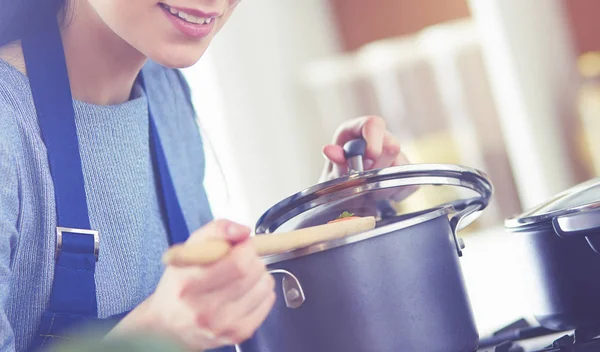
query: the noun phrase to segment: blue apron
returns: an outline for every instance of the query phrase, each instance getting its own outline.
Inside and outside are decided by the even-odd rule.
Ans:
[[[127,312],[102,320],[98,318],[95,280],[94,276],[96,263],[101,252],[99,233],[91,228],[89,218],[75,122],[75,116],[60,31],[56,21],[53,17],[40,24],[42,30],[35,34],[23,38],[22,45],[28,75],[42,137],[46,147],[55,194],[57,219],[57,244],[54,276],[49,304],[41,319],[39,328],[30,351],[40,350],[61,339],[69,338],[72,329],[90,324],[98,324],[109,331]],[[149,124],[151,148],[153,165],[160,184],[159,200],[166,217],[170,244],[183,243],[190,235],[178,200],[150,108]],[[139,81],[144,88],[143,78],[140,73]]]

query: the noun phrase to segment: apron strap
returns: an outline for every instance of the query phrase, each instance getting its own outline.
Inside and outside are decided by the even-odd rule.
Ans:
[[[169,170],[166,157],[161,143],[152,112],[151,104],[148,104],[150,128],[150,144],[154,166],[155,174],[159,181],[162,192],[158,192],[159,201],[165,214],[168,227],[169,241],[171,245],[181,243],[186,241],[190,233],[177,197],[174,185]],[[138,78],[149,102],[151,101],[153,94],[152,90],[147,88],[141,71]]]
[[[32,35],[23,39],[22,44],[28,76],[36,110],[42,138],[46,147],[55,194],[57,221],[56,238],[57,236],[56,261],[52,294],[49,305],[49,311],[70,313],[82,315],[97,316],[96,288],[94,275],[99,246],[99,237],[97,232],[91,230],[75,121],[75,116],[60,31],[55,19],[40,19],[44,35]]]
[[[39,33],[23,38],[22,43],[26,66],[42,138],[46,147],[55,194],[57,219],[56,240],[56,259],[53,283],[48,312],[60,314],[71,314],[75,316],[97,317],[96,285],[94,275],[99,253],[99,232],[91,229],[75,120],[75,114],[59,25],[55,19],[41,19]],[[168,227],[169,243],[174,244],[184,242],[189,236],[189,231],[178,200],[165,155],[149,104],[149,115],[150,142],[154,169],[160,185],[159,200],[166,217]],[[150,102],[152,98],[152,92],[145,85],[143,77],[140,72],[140,81]]]

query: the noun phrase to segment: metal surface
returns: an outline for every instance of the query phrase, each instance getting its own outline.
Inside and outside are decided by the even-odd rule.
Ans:
[[[362,138],[351,140],[345,143],[343,147],[344,152],[344,156],[347,161],[348,170],[348,174],[359,173],[364,171],[363,160],[366,150],[367,145],[366,140]]]
[[[588,211],[572,213],[558,216],[554,219],[555,229],[559,230],[561,234],[577,234],[594,232],[600,230],[600,207],[592,209],[591,207]]]
[[[398,228],[387,235],[374,237],[329,250],[270,264],[269,269],[282,269],[293,273],[300,279],[307,299],[299,309],[289,309],[281,295],[281,282],[277,280],[278,299],[268,317],[252,338],[241,346],[242,352],[280,352],[333,351],[354,352],[377,351],[430,352],[459,352],[474,351],[478,343],[478,336],[453,239],[454,235],[446,214],[414,226]]]
[[[521,273],[525,285],[521,289],[524,297],[528,302],[527,306],[531,309],[530,314],[534,316],[542,326],[555,330],[566,330],[594,326],[600,326],[600,306],[597,301],[600,296],[600,279],[596,273],[600,272],[600,255],[591,249],[584,236],[574,236],[566,240],[556,235],[552,226],[546,226],[521,232],[516,235],[516,253],[521,255],[520,260],[528,265],[522,265]]]
[[[485,174],[476,170],[456,165],[434,164],[414,164],[360,172],[365,141],[355,140],[345,144],[344,150],[350,171],[348,175],[308,188],[285,199],[268,210],[256,224],[256,234],[271,233],[325,223],[348,211],[358,216],[378,215],[377,228],[363,233],[263,258],[270,269],[292,272],[302,279],[302,288],[309,298],[299,308],[289,309],[289,299],[299,297],[282,281],[284,301],[279,299],[265,321],[252,338],[241,346],[242,352],[282,352],[330,351],[361,352],[368,351],[463,352],[476,350],[478,337],[458,259],[464,246],[455,234],[486,207],[493,189]],[[391,200],[398,202],[421,185],[444,185],[461,187],[476,192],[478,196],[459,200],[409,214],[387,213],[382,217],[381,205]]]
[[[553,219],[553,226],[556,233],[563,238],[570,238],[576,236],[585,238],[589,245],[596,253],[600,254],[600,208],[590,209],[585,211],[558,216]]]
[[[364,170],[363,165],[363,161],[362,157],[356,156],[348,159],[348,169],[350,174],[363,172]]]
[[[526,319],[521,319],[495,332],[491,336],[481,339],[479,348],[476,352],[596,352],[600,351],[600,327],[595,327],[572,330],[558,331],[551,330],[543,327],[530,325]]]
[[[583,213],[596,210],[600,208],[600,184],[600,178],[595,178],[575,186],[559,194],[547,201],[518,216],[505,221],[505,227],[510,230],[516,231],[540,224],[543,225],[553,220],[553,218],[576,213]]]
[[[276,269],[268,271],[272,275],[279,274],[284,275],[282,282],[282,288],[285,301],[287,307],[294,309],[299,308],[304,302],[306,298],[304,292],[300,283],[296,276],[288,271],[280,269]]]
[[[359,206],[376,209],[376,200],[368,197],[370,193],[379,190],[387,190],[405,186],[426,185],[449,185],[465,188],[479,193],[479,197],[456,201],[406,219],[395,224],[377,228],[371,231],[277,255],[267,257],[263,260],[268,264],[318,252],[361,241],[407,227],[414,226],[444,214],[450,214],[455,210],[459,211],[452,222],[455,245],[458,255],[463,255],[456,232],[473,221],[488,204],[493,188],[484,174],[476,170],[455,165],[435,164],[418,164],[401,166],[353,174],[309,188],[283,200],[267,211],[259,220],[256,227],[256,234],[276,232],[292,218],[309,220],[302,225],[316,225],[310,221],[318,223],[329,217],[334,218],[333,214],[340,214],[339,209],[352,209],[357,204],[349,205],[357,197]],[[296,225],[285,229],[304,227]]]
[[[462,256],[462,249],[464,249],[464,242],[458,236],[458,231],[463,228],[469,225],[474,219],[471,215],[476,215],[478,211],[484,207],[479,203],[475,203],[467,206],[462,210],[458,213],[453,216],[450,221],[450,225],[452,230],[456,248],[459,257]]]
[[[94,254],[97,262],[99,255],[99,232],[95,230],[89,230],[72,228],[62,227],[56,227],[56,258],[59,254],[62,246],[62,237],[64,232],[80,235],[89,235],[93,236],[94,244]]]
[[[523,254],[522,261],[527,263],[523,268],[522,272],[525,285],[523,289],[524,296],[528,299],[531,312],[542,326],[555,330],[564,330],[600,326],[600,305],[596,302],[600,294],[600,279],[594,274],[600,271],[600,206],[600,177],[578,185],[564,192],[517,217],[506,221],[505,226],[509,231],[517,233],[517,251]]]
[[[460,187],[472,190],[480,194],[483,205],[487,207],[487,203],[492,193],[492,187],[484,173],[473,169],[456,165],[440,164],[413,164],[368,171],[352,174],[319,184],[299,192],[281,201],[265,212],[257,222],[256,229],[256,234],[274,232],[279,229],[287,222],[295,218],[301,218],[303,214],[310,210],[320,207],[318,212],[326,212],[329,206],[343,208],[345,201],[352,202],[362,202],[361,196],[367,199],[366,203],[372,203],[381,200],[374,195],[376,191],[389,190],[381,194],[383,199],[398,195],[393,190],[401,187],[425,185],[444,185]],[[374,197],[369,198],[373,193]],[[302,221],[294,219],[298,222]]]
[[[450,204],[444,207],[388,225],[380,227],[377,227],[373,230],[350,236],[344,238],[321,243],[284,253],[263,257],[263,262],[268,265],[279,262],[324,251],[336,248],[342,246],[362,241],[379,236],[389,234],[399,230],[413,226],[451,213],[455,210]]]

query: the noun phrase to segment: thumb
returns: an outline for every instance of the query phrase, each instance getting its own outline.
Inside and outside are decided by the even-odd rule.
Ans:
[[[232,222],[227,222],[224,236],[226,240],[233,244],[245,241],[250,235],[251,231],[249,227],[239,224]]]
[[[344,156],[344,152],[343,148],[337,145],[330,144],[325,146],[322,151],[323,153],[332,163],[340,165],[344,165],[346,162],[346,160]]]
[[[325,178],[335,177],[339,177],[347,172],[346,158],[345,160],[343,148],[337,145],[327,145],[323,148],[322,152],[329,162],[330,163],[326,163],[326,169],[324,170],[328,177]]]
[[[250,235],[251,231],[249,227],[227,220],[221,219],[220,220],[216,220],[209,223],[193,233],[190,237],[188,241],[192,243],[197,243],[212,238],[223,238],[232,244],[236,244],[245,241]]]

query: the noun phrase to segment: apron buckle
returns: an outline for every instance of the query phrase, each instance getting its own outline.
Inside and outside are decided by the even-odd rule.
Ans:
[[[95,230],[90,230],[71,228],[61,227],[57,227],[56,255],[57,259],[62,246],[62,242],[63,233],[70,233],[80,235],[92,235],[94,240],[94,254],[97,262],[99,255],[99,232]]]

